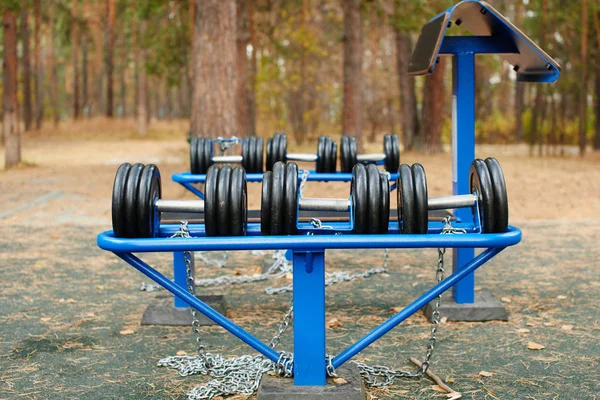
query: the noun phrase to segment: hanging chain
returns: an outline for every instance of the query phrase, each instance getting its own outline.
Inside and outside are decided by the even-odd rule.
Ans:
[[[352,361],[358,368],[361,375],[364,379],[367,387],[376,388],[384,388],[393,384],[395,378],[400,378],[419,379],[425,374],[429,367],[431,358],[435,348],[437,338],[436,334],[440,323],[440,313],[439,309],[442,301],[442,293],[436,299],[432,307],[431,324],[431,330],[427,346],[424,360],[419,368],[416,372],[411,372],[399,370],[395,370],[385,366],[371,366],[362,362]],[[445,248],[438,248],[438,259],[436,267],[436,280],[439,284],[444,278],[445,269],[444,262]],[[464,234],[467,230],[460,228],[454,228],[451,224],[451,216],[446,216],[443,221],[444,225],[440,234]]]
[[[302,173],[301,180],[299,190],[299,197],[302,198],[304,189],[309,175],[309,171],[307,168],[305,171],[304,169]]]

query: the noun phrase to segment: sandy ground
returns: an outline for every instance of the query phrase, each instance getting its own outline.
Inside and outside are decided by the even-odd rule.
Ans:
[[[169,140],[142,140],[109,138],[105,140],[54,139],[26,138],[23,147],[23,158],[30,165],[6,171],[0,171],[0,224],[109,224],[112,183],[117,168],[123,162],[156,163],[161,170],[163,181],[163,197],[171,199],[192,199],[193,195],[170,179],[173,173],[189,170],[187,142],[181,138]],[[600,156],[594,154],[583,159],[576,157],[529,157],[525,147],[502,147],[484,146],[477,151],[477,157],[496,156],[503,167],[508,188],[511,223],[527,220],[576,219],[596,218],[600,210]],[[451,194],[451,154],[429,155],[410,152],[402,154],[402,163],[420,162],[426,168],[430,196],[442,196]],[[350,187],[345,183],[325,184],[312,182],[307,185],[306,196],[321,197],[346,197]],[[249,184],[249,207],[256,210],[260,205],[260,184]],[[290,147],[290,151],[309,151],[315,144],[309,144],[299,148]],[[374,143],[371,151],[380,151]],[[392,198],[392,208],[396,204]]]

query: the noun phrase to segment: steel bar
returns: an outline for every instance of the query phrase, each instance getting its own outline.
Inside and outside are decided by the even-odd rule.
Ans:
[[[299,209],[303,211],[330,211],[341,212],[348,211],[350,207],[349,199],[309,198],[301,198],[299,204]]]
[[[470,261],[461,269],[455,272],[444,280],[433,287],[402,310],[342,352],[333,359],[333,365],[336,369],[368,346],[390,331],[402,322],[421,309],[438,296],[447,290],[495,256],[505,248],[499,247],[497,248],[489,248]]]
[[[160,199],[155,202],[155,206],[159,212],[189,213],[200,213],[204,212],[204,200],[166,200]]]
[[[477,196],[473,194],[466,194],[462,195],[458,195],[428,199],[428,210],[438,210],[460,208],[472,207],[476,204],[477,200]]]
[[[206,304],[164,276],[142,260],[130,253],[120,253],[116,252],[115,254],[158,284],[196,309],[207,317],[256,350],[274,362],[278,362],[279,354],[274,350],[262,342],[257,338],[227,318],[222,315]]]
[[[357,157],[357,161],[360,162],[377,162],[385,160],[386,156],[384,153],[374,153],[372,154],[358,154]]]
[[[213,156],[212,158],[212,162],[215,163],[240,163],[243,161],[243,157],[240,155],[227,155],[225,156]]]
[[[291,153],[287,153],[286,156],[287,160],[290,161],[310,162],[314,162],[317,161],[318,157],[316,154]]]

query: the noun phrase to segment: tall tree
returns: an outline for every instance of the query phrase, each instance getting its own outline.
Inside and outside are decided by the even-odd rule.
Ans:
[[[35,71],[36,69],[34,84],[36,96],[35,121],[35,126],[38,131],[41,127],[44,116],[44,102],[43,95],[44,97],[43,82],[43,68],[41,56],[41,27],[42,23],[41,10],[41,5],[40,0],[33,0],[34,4],[34,57]]]
[[[254,136],[256,135],[256,87],[257,65],[257,40],[255,22],[255,0],[248,0],[248,22],[249,40],[252,48],[249,75],[249,82],[248,99],[249,109],[248,113],[249,117],[249,135]]]
[[[581,86],[579,104],[579,152],[582,157],[585,154],[587,142],[586,138],[587,116],[587,86],[588,74],[587,63],[588,47],[587,43],[588,37],[588,7],[587,0],[582,0],[581,7]]]
[[[30,34],[28,22],[29,17],[28,12],[28,7],[24,4],[21,9],[21,16],[20,29],[22,44],[22,61],[23,99],[23,118],[26,132],[31,129],[32,121],[32,104],[31,81],[31,71],[30,48]]]
[[[108,14],[106,31],[107,35],[106,58],[106,75],[107,79],[106,92],[106,117],[113,117],[114,113],[114,54],[115,34],[116,12],[116,0],[108,0]]]
[[[237,129],[237,110],[235,97],[237,88],[237,81],[235,72],[236,60],[236,0],[197,0],[197,9],[193,55],[194,63],[194,82],[191,115],[191,131],[193,135],[222,136],[230,136],[235,134]]]
[[[73,73],[73,119],[78,120],[80,113],[80,77],[79,54],[80,28],[79,0],[72,0],[72,26],[71,33],[72,51]]]
[[[515,94],[514,107],[515,129],[516,138],[517,142],[522,142],[524,137],[523,132],[523,113],[524,103],[525,87],[525,83],[521,82],[515,82]],[[521,26],[522,18],[524,10],[524,6],[522,1],[518,1],[515,10],[515,24],[517,27]]]
[[[344,18],[343,63],[343,103],[342,134],[357,137],[359,151],[362,151],[362,135],[363,121],[362,92],[363,83],[362,70],[362,33],[360,7],[363,0],[342,0],[342,5]]]
[[[398,80],[399,86],[401,113],[401,124],[403,145],[405,150],[410,150],[413,146],[413,140],[415,133],[419,131],[416,94],[415,87],[415,81],[413,77],[408,75],[409,64],[412,56],[412,41],[410,32],[407,32],[397,29],[395,33],[397,65]]]
[[[146,67],[145,69],[146,51],[145,46],[140,46],[139,42],[135,50],[137,59],[136,64],[138,71],[138,77],[137,111],[137,130],[138,134],[143,135],[147,134],[149,115],[148,110],[147,81]],[[144,15],[140,22],[140,38],[146,33],[147,22]]]
[[[17,164],[21,161],[20,136],[18,124],[17,80],[17,39],[16,12],[9,6],[5,6],[3,13],[3,37],[4,35],[3,47],[3,135],[6,148],[5,167],[7,168]]]
[[[423,149],[429,153],[433,153],[442,151],[441,133],[443,125],[446,97],[444,84],[446,60],[446,57],[441,57],[432,74],[426,77],[425,81],[422,110],[421,131],[421,140],[423,140]]]
[[[247,49],[250,39],[248,24],[248,16],[249,12],[248,7],[247,0],[237,0],[237,58],[236,56],[237,66],[236,74],[237,82],[237,92],[236,96],[237,102],[237,134],[243,136],[247,136],[251,134],[250,121],[250,117],[248,77],[248,64]]]
[[[54,125],[57,126],[60,120],[60,107],[59,100],[58,77],[58,73],[56,65],[56,52],[55,39],[56,35],[55,30],[55,0],[48,0],[48,22],[49,34],[48,57],[48,73],[50,85],[49,84],[50,101],[53,109],[54,121]]]

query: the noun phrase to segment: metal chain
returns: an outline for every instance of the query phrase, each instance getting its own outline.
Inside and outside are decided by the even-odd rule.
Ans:
[[[361,375],[364,379],[367,387],[376,388],[384,388],[393,384],[395,378],[402,378],[419,379],[425,374],[429,367],[431,358],[435,348],[437,338],[436,334],[440,323],[440,314],[439,309],[442,299],[442,293],[436,299],[432,307],[431,324],[431,330],[427,346],[424,360],[419,368],[416,372],[411,372],[399,370],[395,370],[385,366],[371,366],[365,363],[354,361],[350,361],[357,366]],[[438,248],[438,259],[436,267],[436,280],[439,284],[444,278],[445,267],[444,262],[445,248]],[[464,234],[467,230],[460,228],[454,228],[451,224],[451,216],[444,217],[444,225],[440,234]]]
[[[301,199],[302,197],[304,188],[306,184],[308,176],[309,176],[309,171],[307,168],[305,171],[304,169],[302,173],[301,180],[299,190],[299,195]]]

